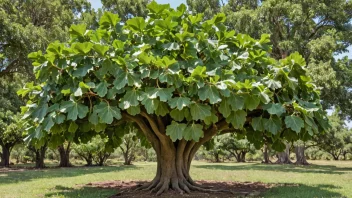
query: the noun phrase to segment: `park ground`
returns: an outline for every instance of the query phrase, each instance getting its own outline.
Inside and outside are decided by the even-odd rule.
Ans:
[[[267,165],[253,162],[249,163],[210,163],[194,161],[191,170],[191,174],[194,180],[202,182],[205,180],[209,182],[242,182],[245,184],[250,184],[254,182],[260,182],[267,186],[266,190],[260,194],[260,197],[275,197],[279,198],[292,197],[302,198],[309,197],[352,197],[352,161],[311,161],[312,165],[308,166],[282,165]],[[155,163],[146,163],[140,162],[130,166],[124,166],[119,164],[101,167],[48,168],[41,170],[17,168],[9,169],[0,169],[0,198],[7,198],[53,197],[66,197],[71,198],[81,197],[90,198],[109,197],[119,193],[119,189],[113,186],[109,188],[101,188],[98,184],[105,184],[114,183],[114,179],[126,183],[126,182],[139,180],[143,181],[152,179],[155,173],[156,167]]]

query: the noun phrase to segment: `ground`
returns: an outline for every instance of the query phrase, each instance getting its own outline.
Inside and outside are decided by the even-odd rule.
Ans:
[[[209,186],[222,187],[229,185],[231,189],[242,188],[250,186],[257,188],[253,195],[255,196],[261,193],[260,196],[267,197],[276,197],[280,198],[291,197],[352,197],[352,161],[309,161],[315,165],[307,166],[281,165],[266,165],[258,163],[212,163],[200,162],[194,161],[191,170],[191,174],[194,180]],[[136,180],[141,181],[146,181],[152,179],[155,173],[156,167],[156,163],[136,163],[132,166],[125,166],[117,165],[113,166],[97,167],[52,168],[41,170],[17,170],[0,169],[0,198],[39,197],[83,197],[87,198],[108,197],[121,193],[121,190],[126,191],[126,186],[134,185]],[[203,195],[199,197],[207,197]]]

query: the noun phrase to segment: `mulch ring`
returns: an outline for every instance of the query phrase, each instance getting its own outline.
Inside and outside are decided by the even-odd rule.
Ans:
[[[205,181],[201,180],[196,182],[206,188],[217,190],[226,190],[226,192],[201,192],[193,191],[189,194],[185,194],[181,195],[174,191],[170,190],[158,197],[164,198],[189,197],[193,198],[198,197],[204,198],[205,197],[215,198],[236,197],[260,197],[261,194],[271,188],[276,186],[278,184],[268,184],[257,182],[229,182],[209,181]],[[134,190],[138,187],[148,182],[146,181],[108,181],[102,182],[89,183],[85,186],[100,188],[112,188],[116,189],[118,193],[109,198],[135,198],[139,197],[148,198],[157,197],[155,193],[151,193],[147,191],[137,190],[139,191]]]

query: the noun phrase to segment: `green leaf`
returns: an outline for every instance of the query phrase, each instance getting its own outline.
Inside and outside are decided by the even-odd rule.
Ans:
[[[198,66],[192,71],[191,76],[192,77],[198,77],[196,76],[203,78],[203,77],[207,77],[206,71],[206,67],[204,66]]]
[[[230,104],[227,98],[226,98],[224,99],[223,99],[218,109],[221,114],[226,118],[231,114],[231,111]]]
[[[180,50],[180,48],[179,44],[175,42],[173,42],[169,43],[163,44],[163,48],[166,50],[170,51],[175,50]]]
[[[213,123],[217,123],[218,121],[218,116],[216,115],[212,112],[210,116],[208,116],[204,119],[204,123],[207,125],[211,125]]]
[[[194,140],[196,142],[198,142],[201,137],[204,137],[203,126],[199,124],[191,124],[191,125],[186,127],[183,132],[183,136],[185,140],[189,141]]]
[[[181,122],[183,119],[184,121],[185,116],[185,112],[183,110],[173,109],[170,113],[170,115],[173,120]]]
[[[95,92],[97,92],[97,93],[100,97],[104,97],[107,93],[108,89],[107,88],[109,85],[107,82],[103,81],[104,82],[100,82],[95,88]]]
[[[169,113],[168,105],[164,102],[159,102],[159,103],[156,110],[155,109],[155,114],[160,116],[164,116]]]
[[[75,122],[71,122],[68,129],[68,132],[75,133],[77,131],[78,127],[78,126]]]
[[[281,130],[282,126],[282,124],[281,119],[276,116],[273,116],[268,119],[262,119],[265,130],[266,130],[271,133],[275,135]]]
[[[97,125],[99,122],[99,118],[97,113],[92,113],[89,117],[89,119],[88,119],[90,123],[94,124],[92,125]]]
[[[287,127],[292,129],[294,131],[298,133],[299,133],[304,126],[304,121],[299,117],[292,115],[290,116],[286,116],[285,119],[285,123]]]
[[[219,92],[216,87],[216,86],[207,85],[198,90],[199,99],[201,100],[204,101],[207,99],[209,99],[210,104],[215,104],[221,102],[221,100]]]
[[[252,127],[255,131],[263,131],[264,129],[263,120],[262,122],[262,117],[257,117],[253,118],[251,123]]]
[[[148,114],[153,114],[156,109],[158,109],[159,101],[160,100],[147,98],[143,100],[142,103],[147,111]]]
[[[244,123],[245,125],[247,113],[243,110],[238,110],[234,112],[231,112],[230,116],[227,118],[226,119],[227,122],[232,124],[235,129],[239,129],[243,128]]]
[[[114,14],[110,12],[104,12],[103,16],[100,19],[100,23],[99,21],[100,26],[105,27],[111,27],[109,26],[115,27],[120,20],[120,19],[117,14]]]
[[[43,121],[42,125],[44,130],[48,132],[50,132],[50,129],[54,126],[54,122],[52,118],[49,116],[50,117],[46,117]]]
[[[243,109],[244,105],[244,101],[245,101],[243,97],[239,95],[233,94],[232,93],[229,99],[228,99],[231,106],[234,111],[238,110]]]
[[[159,14],[164,10],[169,9],[170,7],[170,5],[168,4],[159,4],[154,1],[153,1],[147,5],[147,7],[152,13]]]
[[[67,115],[67,119],[70,120],[75,121],[77,118],[78,117],[81,119],[85,117],[89,111],[87,106],[84,105],[71,100],[69,101],[63,101],[60,106],[60,111],[65,113],[69,113]]]
[[[103,123],[110,124],[112,123],[114,118],[118,120],[122,118],[121,114],[120,109],[119,109],[115,106],[111,106],[107,103],[106,102],[102,102],[99,104],[94,106],[94,112],[98,114],[99,118],[101,119]]]
[[[132,18],[126,21],[127,26],[131,28],[133,30],[137,32],[143,32],[143,31],[146,26],[146,25],[145,21],[143,17],[135,17],[133,18]]]
[[[89,42],[86,42],[82,43],[75,43],[71,45],[73,46],[71,46],[75,51],[79,53],[86,54],[92,49],[93,45],[93,44]]]
[[[260,99],[254,95],[247,95],[245,98],[245,105],[247,109],[251,111],[252,110],[256,109],[258,106],[260,102]]]
[[[145,89],[149,99],[154,99],[158,97],[161,99],[159,100],[165,102],[171,99],[171,98],[175,89],[173,88],[154,88],[148,87]]]
[[[263,106],[264,111],[265,110],[270,114],[274,115],[278,115],[279,116],[286,112],[285,108],[282,105],[282,104],[277,103],[273,104],[275,103],[270,103]]]
[[[36,108],[31,115],[32,115],[32,118],[34,118],[35,123],[37,121],[42,122],[44,118],[47,113],[48,109],[48,105],[46,104],[42,105],[37,107]]]
[[[172,109],[177,107],[178,110],[182,110],[184,107],[188,107],[190,104],[191,103],[190,98],[184,97],[174,97],[176,98],[171,98],[168,103]]]
[[[190,109],[191,115],[194,121],[195,120],[204,120],[206,117],[211,116],[211,110],[210,106],[204,104],[194,103],[190,105]]]
[[[99,55],[104,56],[107,51],[109,50],[109,46],[102,45],[98,44],[94,44],[93,48]]]
[[[139,105],[140,94],[139,93],[137,90],[129,90],[129,92],[128,90],[122,99],[120,104],[119,107],[123,109],[127,109],[131,107],[131,106],[135,106]]]
[[[272,148],[276,151],[281,152],[285,150],[286,146],[282,141],[278,139],[279,140],[277,140],[272,144]]]
[[[90,64],[86,64],[86,65],[76,67],[76,70],[74,70],[72,75],[75,77],[82,77],[86,76],[86,75],[90,69],[91,70],[93,67],[94,66]]]
[[[184,129],[185,130],[187,126],[186,124],[182,124],[173,121],[171,124],[166,127],[166,135],[170,136],[171,139],[174,143],[177,139],[180,140],[183,138]]]
[[[86,25],[84,24],[76,24],[78,25],[72,24],[74,25],[71,25],[69,32],[71,36],[74,35],[74,36],[78,36],[83,37],[86,31]]]
[[[277,89],[278,89],[282,87],[281,84],[281,82],[280,81],[276,81],[272,79],[269,80],[264,83],[270,88],[274,90]]]
[[[134,115],[140,114],[140,106],[139,105],[137,106],[131,106],[131,107],[127,109],[127,112],[131,115],[136,116]]]

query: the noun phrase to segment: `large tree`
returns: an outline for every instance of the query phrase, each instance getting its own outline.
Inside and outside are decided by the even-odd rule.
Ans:
[[[23,109],[27,116],[35,120],[37,125],[29,129],[32,138],[44,137],[50,134],[52,137],[66,135],[75,139],[92,137],[95,132],[104,132],[109,138],[108,144],[116,144],[120,126],[125,121],[135,122],[156,151],[157,157],[157,173],[152,182],[142,188],[153,189],[158,195],[171,188],[179,192],[194,190],[207,190],[198,186],[191,178],[189,172],[192,160],[199,147],[216,135],[238,131],[257,147],[261,147],[264,141],[272,144],[272,149],[281,150],[285,148],[283,141],[296,134],[298,139],[311,136],[328,127],[328,123],[320,104],[319,92],[306,73],[304,59],[297,52],[279,61],[269,57],[267,52],[270,51],[269,36],[264,34],[259,41],[245,35],[226,30],[224,13],[202,23],[202,15],[189,15],[184,4],[175,9],[153,2],[148,5],[149,13],[147,18],[135,17],[122,24],[118,16],[106,11],[101,18],[99,29],[95,31],[86,29],[85,25],[75,25],[71,27],[71,39],[69,43],[51,43],[45,53],[36,52],[29,55],[34,64],[38,85],[28,84],[18,93],[23,95],[30,94],[31,101]]]

